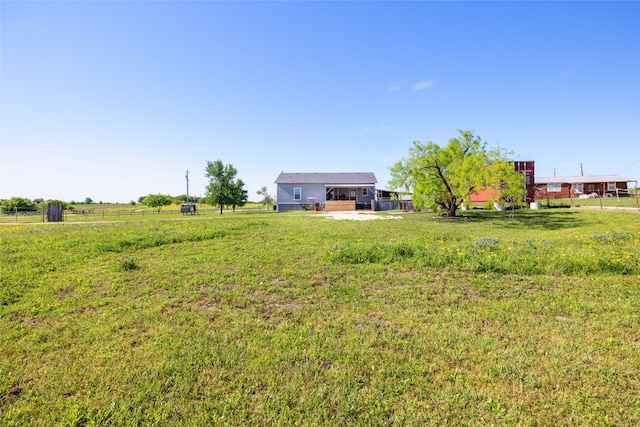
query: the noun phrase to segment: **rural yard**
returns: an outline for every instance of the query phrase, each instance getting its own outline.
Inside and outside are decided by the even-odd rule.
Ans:
[[[507,212],[467,211],[464,221],[453,221],[419,213],[279,213],[260,212],[102,222],[8,225],[0,228],[2,269],[0,292],[0,425],[53,425],[630,425],[640,424],[640,260],[640,224],[636,213],[569,209],[518,210],[511,219]]]
[[[0,427],[73,426],[205,427],[214,426],[538,426],[569,427],[640,426],[640,102],[640,1],[466,1],[0,1],[1,54],[0,245]]]

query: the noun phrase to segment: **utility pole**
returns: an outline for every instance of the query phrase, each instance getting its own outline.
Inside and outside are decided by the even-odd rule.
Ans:
[[[583,165],[581,162],[580,165],[581,176],[584,176],[583,171]]]
[[[186,183],[187,187],[186,198],[186,203],[189,204],[189,172],[187,169],[186,174]]]

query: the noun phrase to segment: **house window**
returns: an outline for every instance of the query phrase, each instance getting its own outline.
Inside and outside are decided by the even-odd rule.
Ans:
[[[293,194],[294,200],[299,201],[301,200],[301,188],[299,187],[294,187],[293,192]]]
[[[614,182],[608,182],[607,185],[607,191],[615,191],[616,189],[616,183]]]
[[[368,190],[367,188],[363,188],[362,191],[362,196],[365,197],[368,195]]]
[[[354,189],[350,189],[350,200],[355,200],[356,198],[356,190]]]
[[[574,189],[575,193],[583,193],[583,184],[581,183],[576,183],[578,184],[574,184]]]
[[[551,193],[552,192],[560,192],[561,190],[561,184],[559,183],[548,183],[547,186],[547,192]]]

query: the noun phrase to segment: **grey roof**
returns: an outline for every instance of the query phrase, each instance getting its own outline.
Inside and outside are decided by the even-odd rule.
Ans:
[[[622,176],[616,175],[594,175],[590,176],[575,176],[553,177],[534,177],[535,184],[559,183],[561,184],[565,183],[569,184],[580,183],[593,183],[616,182],[629,182],[632,181]]]
[[[333,184],[337,185],[342,184],[359,184],[357,185],[369,184],[373,185],[378,182],[375,176],[372,172],[340,173],[289,173],[281,172],[275,181],[276,184]]]

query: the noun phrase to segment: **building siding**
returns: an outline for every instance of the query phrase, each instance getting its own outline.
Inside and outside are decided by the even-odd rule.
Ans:
[[[510,163],[514,166],[514,170],[523,174],[524,176],[524,183],[526,190],[524,201],[528,203],[534,200],[535,194],[535,180],[534,176],[535,172],[535,161],[511,161]],[[490,187],[486,187],[471,194],[470,199],[471,203],[479,203],[492,202],[497,200],[500,193]]]
[[[325,199],[325,194],[324,185],[314,184],[278,184],[277,189],[277,200],[278,204],[295,203],[293,204],[308,203],[306,199],[315,197],[319,203],[324,203]],[[294,200],[294,188],[301,188],[301,200]]]
[[[277,185],[276,199],[278,211],[300,210],[310,203],[319,203],[322,208],[326,208],[327,189],[333,188],[334,199],[341,200],[351,200],[351,190],[355,190],[355,196],[352,205],[359,209],[371,204],[372,200],[375,200],[375,185],[377,181],[373,173],[286,173],[282,172],[275,181]],[[294,188],[301,188],[301,200],[294,200]],[[366,194],[362,193],[366,188]]]
[[[277,199],[278,211],[302,210],[303,206],[309,203],[320,203],[324,208],[326,205],[326,186],[323,184],[278,184],[277,189]],[[369,187],[359,186],[354,185],[353,187],[342,187],[338,190],[343,192],[348,199],[350,189],[354,189],[356,193],[355,203],[358,205],[371,203],[375,198],[375,187]],[[301,188],[301,200],[294,200],[294,188]],[[364,188],[367,190],[366,195],[362,193]]]
[[[529,203],[535,199],[535,161],[513,161],[514,167],[515,170],[524,174],[526,191],[525,202]]]
[[[595,193],[599,196],[616,195],[616,190],[608,190],[608,182],[564,183],[560,183],[560,192],[551,192],[547,191],[547,185],[554,182],[549,182],[547,183],[539,183],[535,186],[537,187],[536,200],[543,200],[547,199],[552,200],[558,199],[575,198],[593,193]],[[617,190],[627,190],[627,182],[615,182]],[[575,184],[583,184],[583,191],[580,193],[573,191]]]

